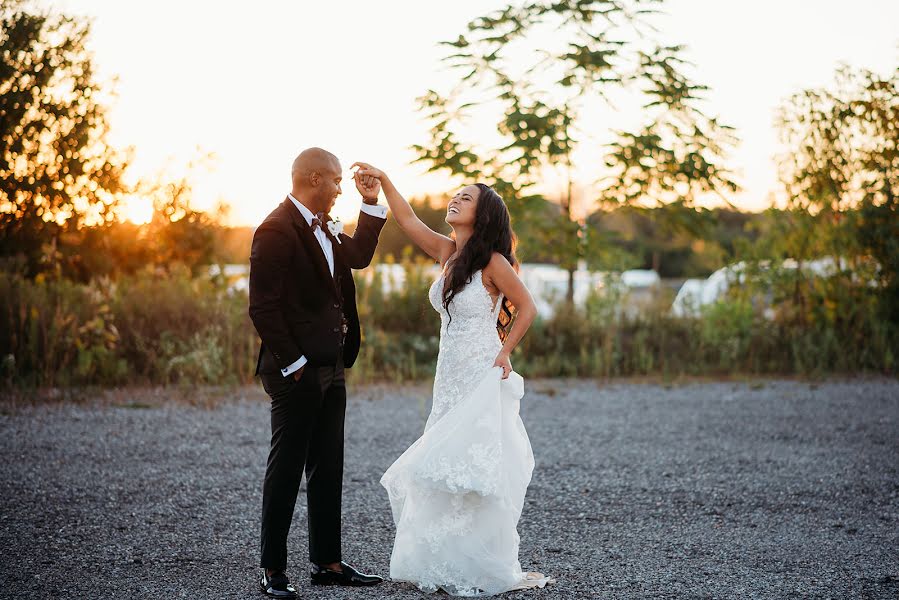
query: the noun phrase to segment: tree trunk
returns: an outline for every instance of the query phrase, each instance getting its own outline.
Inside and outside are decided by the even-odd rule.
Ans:
[[[568,271],[568,283],[566,297],[566,301],[570,304],[574,304],[574,292],[575,270],[570,268]]]

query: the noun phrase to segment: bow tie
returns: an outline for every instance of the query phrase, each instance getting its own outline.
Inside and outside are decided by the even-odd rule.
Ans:
[[[313,232],[319,227],[321,227],[322,223],[327,222],[326,215],[322,212],[318,212],[312,220],[311,224],[311,228]]]

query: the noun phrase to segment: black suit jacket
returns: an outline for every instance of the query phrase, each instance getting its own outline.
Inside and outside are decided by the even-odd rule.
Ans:
[[[341,333],[341,313],[346,316],[348,326],[343,353],[344,367],[351,368],[358,354],[361,339],[354,284],[351,269],[365,268],[371,263],[381,229],[387,221],[361,211],[353,238],[341,233],[337,242],[328,229],[323,227],[332,244],[334,255],[334,277],[330,273],[325,256],[308,223],[288,197],[270,213],[254,233],[250,258],[249,297],[249,314],[262,341],[255,373],[279,372],[305,355],[310,366],[330,366],[336,364]]]

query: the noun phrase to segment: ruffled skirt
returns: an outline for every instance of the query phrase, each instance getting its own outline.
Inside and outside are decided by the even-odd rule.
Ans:
[[[392,579],[414,583],[423,591],[432,592],[441,589],[455,596],[486,596],[527,587],[542,587],[551,580],[538,573],[523,573],[518,559],[519,541],[517,526],[534,466],[534,459],[529,439],[519,415],[520,402],[524,390],[522,377],[514,371],[503,381],[501,367],[495,366],[486,371],[474,385],[472,391],[435,422],[388,469],[380,480],[388,493],[396,529],[396,538],[391,558],[390,575]]]

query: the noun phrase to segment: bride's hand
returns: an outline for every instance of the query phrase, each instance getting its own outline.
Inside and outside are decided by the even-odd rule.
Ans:
[[[367,163],[361,162],[355,162],[350,169],[358,167],[356,174],[356,178],[368,176],[378,180],[380,182],[385,179],[387,179],[387,175],[381,170]]]
[[[502,379],[507,379],[512,369],[510,358],[509,354],[503,351],[501,351],[496,358],[493,366],[499,366],[503,368],[503,375]]]

